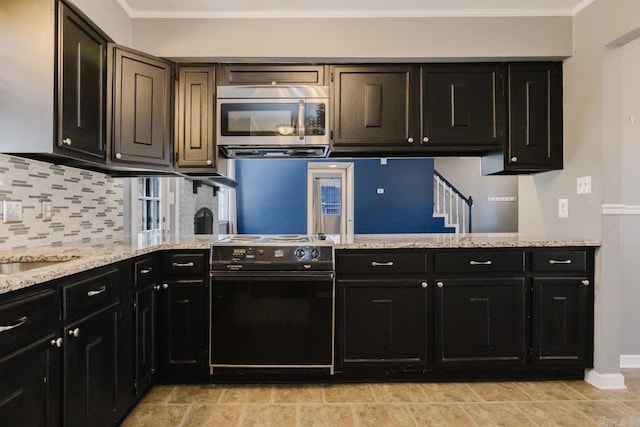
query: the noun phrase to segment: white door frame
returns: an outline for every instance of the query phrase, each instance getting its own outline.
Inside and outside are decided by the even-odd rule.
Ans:
[[[309,162],[307,169],[307,234],[313,234],[313,191],[315,178],[329,174],[340,174],[342,184],[341,197],[342,214],[340,224],[340,235],[354,235],[354,164],[351,162],[317,162],[315,163]]]

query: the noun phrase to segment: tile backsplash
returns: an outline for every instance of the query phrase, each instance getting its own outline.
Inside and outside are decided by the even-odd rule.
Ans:
[[[120,238],[123,233],[123,187],[124,181],[98,173],[7,155],[0,154],[0,201],[13,200],[22,202],[22,222],[6,223],[0,210],[0,251],[47,245],[58,245],[63,243],[103,238]],[[42,209],[42,201],[52,201],[52,217],[50,221],[43,220]]]

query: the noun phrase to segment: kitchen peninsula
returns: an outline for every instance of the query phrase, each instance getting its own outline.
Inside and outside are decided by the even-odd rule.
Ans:
[[[321,381],[410,380],[414,381],[555,378],[581,378],[593,362],[594,253],[600,242],[590,240],[532,237],[515,234],[358,235],[334,240],[335,262],[334,375],[323,376]],[[220,378],[210,372],[209,347],[210,249],[215,237],[200,235],[161,238],[139,241],[126,238],[36,248],[0,253],[0,263],[45,261],[51,263],[43,267],[0,276],[0,322],[3,338],[0,348],[0,374],[3,378],[0,395],[26,396],[14,390],[26,390],[33,404],[19,413],[27,424],[63,418],[65,425],[93,425],[99,420],[110,419],[115,426],[154,383],[216,382]],[[309,381],[308,377],[287,372],[287,381]],[[235,381],[255,381],[258,377],[245,374]],[[226,373],[223,381],[234,381],[233,373]]]

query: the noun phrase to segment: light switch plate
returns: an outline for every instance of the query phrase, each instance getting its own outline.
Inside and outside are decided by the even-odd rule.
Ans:
[[[377,188],[377,194],[384,194],[384,188]]]
[[[3,200],[3,223],[17,223],[22,222],[22,202],[13,200]]]
[[[561,218],[567,218],[569,217],[568,204],[568,199],[559,199],[558,202],[558,217]]]
[[[591,176],[585,176],[581,177],[577,177],[577,194],[590,194],[592,193],[591,186]]]

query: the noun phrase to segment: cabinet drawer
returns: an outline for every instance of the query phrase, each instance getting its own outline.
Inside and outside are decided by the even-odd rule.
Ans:
[[[85,315],[118,301],[119,299],[119,284],[118,269],[113,269],[101,274],[74,283],[63,287],[63,295],[64,317],[65,320]]]
[[[426,272],[427,263],[425,254],[409,253],[394,253],[382,252],[378,254],[342,254],[337,257],[337,269],[340,273],[355,274],[374,274],[397,273],[421,273]]]
[[[562,271],[586,271],[586,251],[546,251],[544,252],[534,252],[532,255],[532,265],[533,271],[547,272]]]
[[[4,354],[25,345],[50,331],[54,331],[58,328],[60,307],[59,294],[53,290],[49,290],[17,300],[0,306],[0,354]]]
[[[486,251],[476,251],[472,252],[462,252],[440,253],[435,253],[435,273],[480,272],[523,272],[525,269],[525,257],[524,252],[518,251],[508,252]]]
[[[138,289],[145,287],[154,282],[156,275],[157,264],[155,258],[146,258],[142,260],[135,262],[135,287]]]
[[[164,272],[169,274],[192,275],[201,275],[205,272],[207,267],[206,256],[204,253],[194,253],[184,254],[177,253],[179,254],[164,254],[163,259],[163,264]]]

